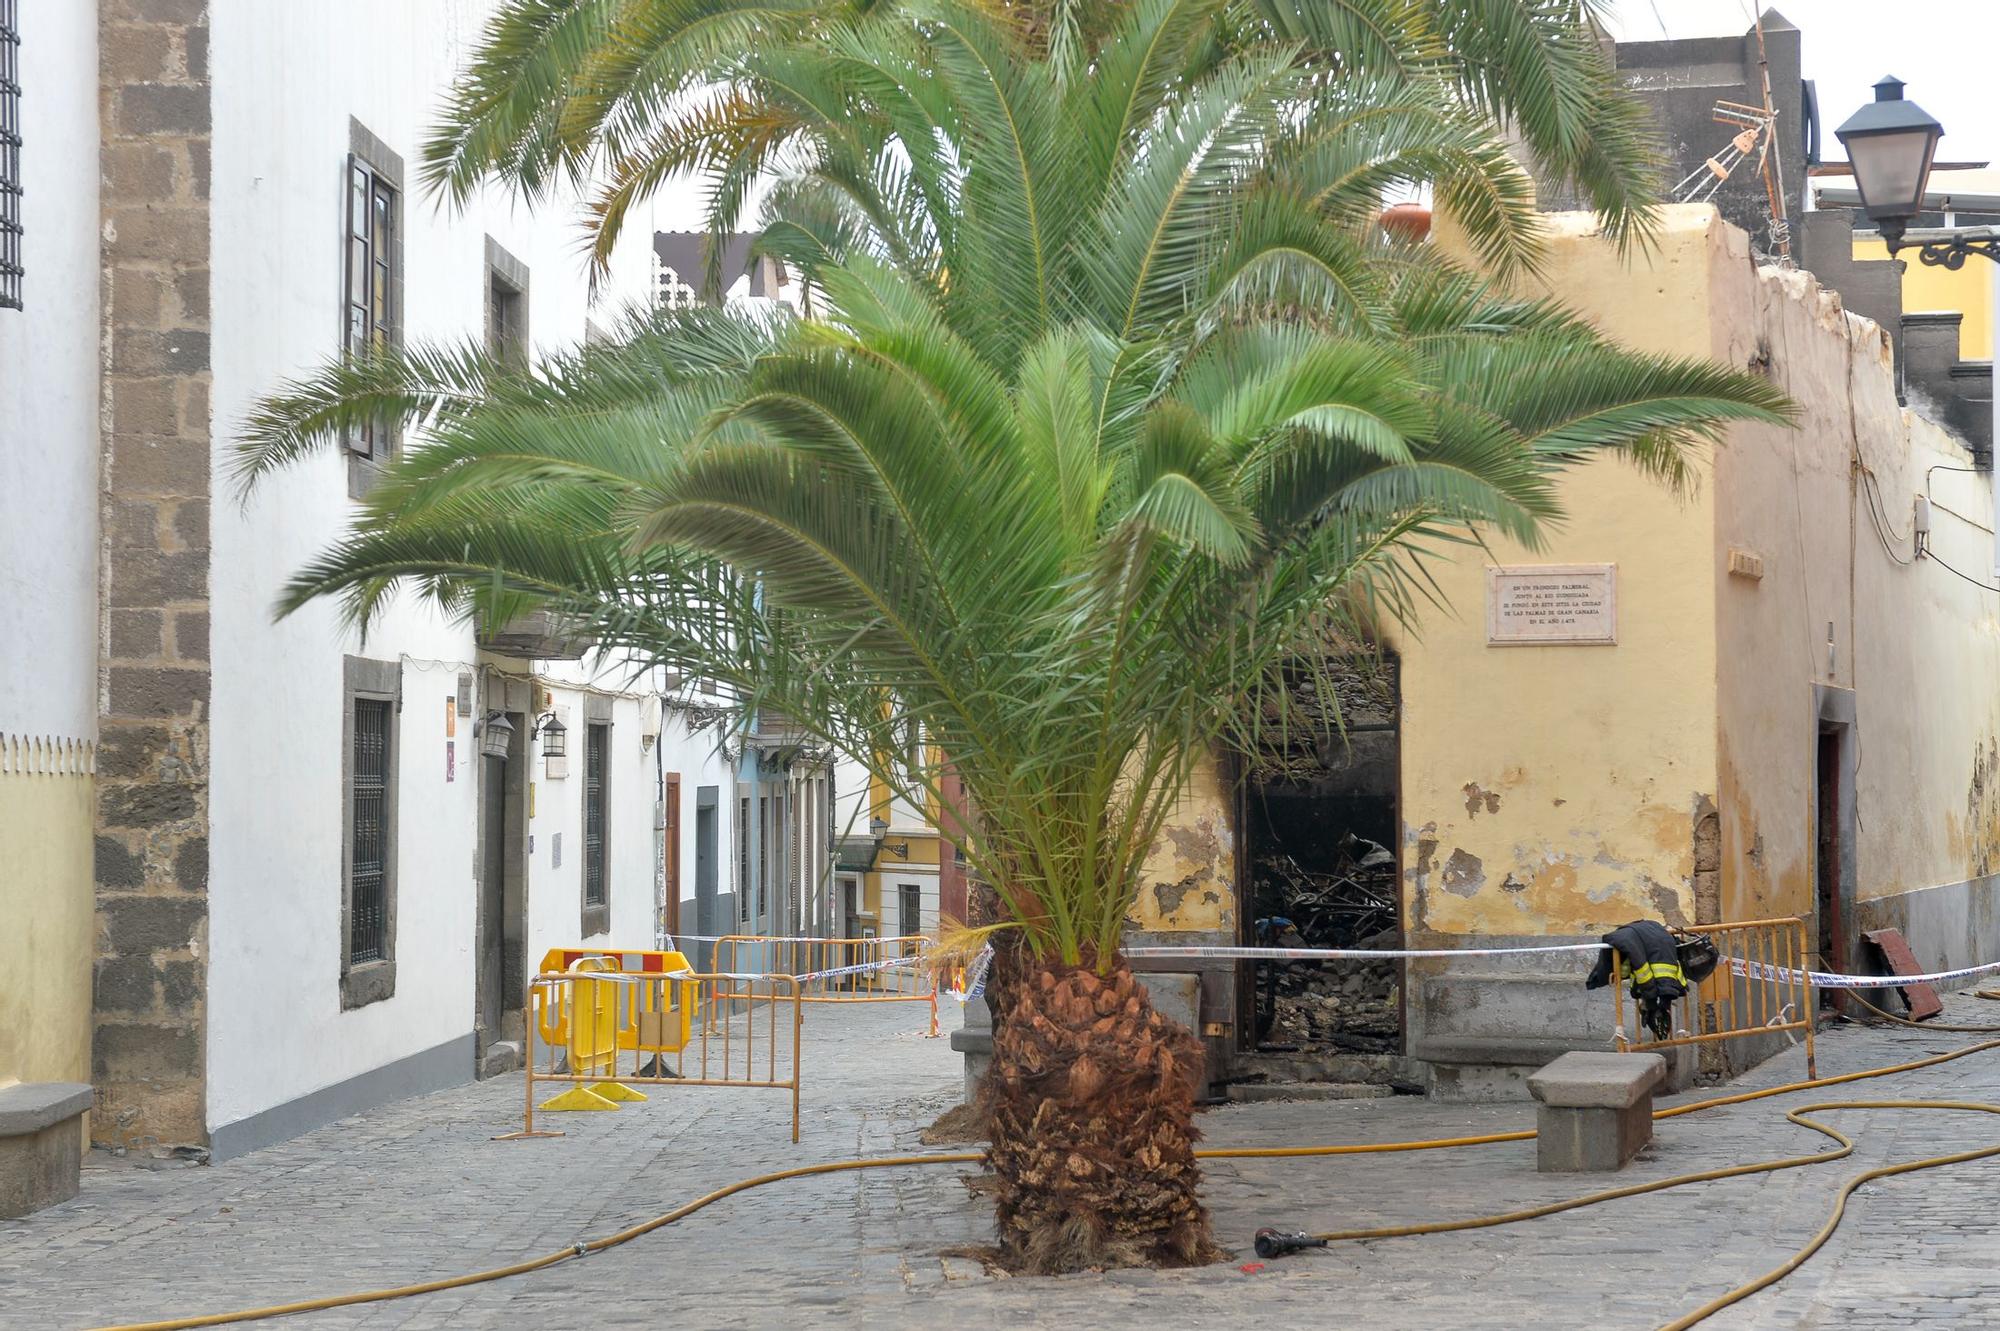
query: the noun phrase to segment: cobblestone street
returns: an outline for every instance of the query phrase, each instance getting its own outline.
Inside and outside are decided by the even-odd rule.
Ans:
[[[1531,1142],[1416,1154],[1208,1164],[1218,1239],[1237,1253],[1230,1263],[1183,1273],[1121,1272],[1056,1280],[994,1279],[958,1250],[987,1240],[988,1203],[967,1191],[959,1166],[821,1177],[755,1190],[605,1254],[502,1282],[278,1322],[300,1328],[518,1328],[1033,1325],[1480,1328],[1654,1327],[1776,1264],[1821,1224],[1840,1181],[1878,1162],[1980,1147],[2000,1137],[2000,1124],[1980,1114],[1871,1110],[1824,1115],[1858,1141],[1855,1157],[1835,1164],[1713,1183],[1487,1231],[1346,1245],[1242,1272],[1258,1225],[1316,1229],[1385,1225],[1506,1210],[1611,1186],[1603,1176],[1538,1176]],[[80,1199],[0,1227],[0,1325],[55,1331],[257,1305],[436,1278],[518,1260],[616,1230],[746,1174],[841,1157],[921,1150],[916,1133],[954,1100],[960,1069],[945,1040],[924,1040],[908,1011],[871,1008],[808,1015],[803,1141],[789,1143],[785,1097],[776,1092],[668,1088],[615,1114],[564,1115],[565,1139],[494,1144],[488,1136],[518,1126],[520,1081],[510,1077],[395,1105],[214,1168],[145,1169],[101,1158],[88,1163]],[[1788,1281],[1706,1324],[1726,1328],[2000,1326],[1999,1161],[1983,1161],[1869,1184],[1833,1244]],[[1908,1074],[1671,1119],[1619,1183],[1822,1148],[1825,1139],[1783,1121],[1786,1107],[1840,1098],[2000,1099],[2000,1050]],[[1403,1099],[1226,1107],[1203,1116],[1209,1145],[1389,1140],[1503,1130],[1531,1123],[1529,1106],[1467,1107]],[[1964,1047],[1979,1036],[1850,1029],[1830,1032],[1819,1047],[1822,1076]],[[1741,1084],[1774,1085],[1803,1075],[1796,1049]],[[2000,1005],[1952,999],[1946,1020],[2000,1020]]]

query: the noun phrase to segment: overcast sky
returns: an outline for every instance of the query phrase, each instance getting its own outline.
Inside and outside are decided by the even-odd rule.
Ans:
[[[1844,158],[1832,131],[1872,95],[1872,83],[1890,73],[1906,82],[1906,93],[1946,127],[1938,152],[1940,160],[2000,160],[2000,3],[1991,0],[1783,0],[1774,7],[1802,31],[1804,76],[1816,81],[1823,129],[1823,156],[1831,161]],[[1645,40],[1744,33],[1751,25],[1751,0],[1609,0],[1614,34],[1622,40]]]

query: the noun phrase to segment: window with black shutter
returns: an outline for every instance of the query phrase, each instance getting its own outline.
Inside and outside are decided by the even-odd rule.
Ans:
[[[351,776],[352,858],[351,863],[350,962],[358,963],[381,960],[386,956],[386,939],[390,717],[390,702],[358,699],[355,703]]]
[[[586,727],[584,836],[584,906],[604,906],[608,903],[605,862],[605,772],[608,725],[592,724]]]
[[[23,309],[23,269],[21,207],[23,190],[21,163],[21,138],[19,54],[20,41],[17,0],[0,0],[0,308]]]

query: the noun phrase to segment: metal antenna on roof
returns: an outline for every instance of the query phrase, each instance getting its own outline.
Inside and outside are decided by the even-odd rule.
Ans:
[[[1753,26],[1758,44],[1762,105],[1751,105],[1722,100],[1713,108],[1716,122],[1738,128],[1727,144],[1675,184],[1669,194],[1678,202],[1708,202],[1741,164],[1754,154],[1765,186],[1770,218],[1767,227],[1774,258],[1786,267],[1792,263],[1788,217],[1781,184],[1781,159],[1775,129],[1778,114],[1773,101],[1761,16],[1753,16]]]

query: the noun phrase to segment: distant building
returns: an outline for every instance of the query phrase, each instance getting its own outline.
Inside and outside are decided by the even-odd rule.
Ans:
[[[652,283],[654,304],[661,308],[676,308],[695,303],[716,303],[720,300],[784,300],[796,304],[799,290],[780,261],[768,256],[752,257],[750,252],[756,237],[749,233],[731,233],[724,239],[719,289],[710,284],[710,236],[704,232],[656,232],[653,239]]]

